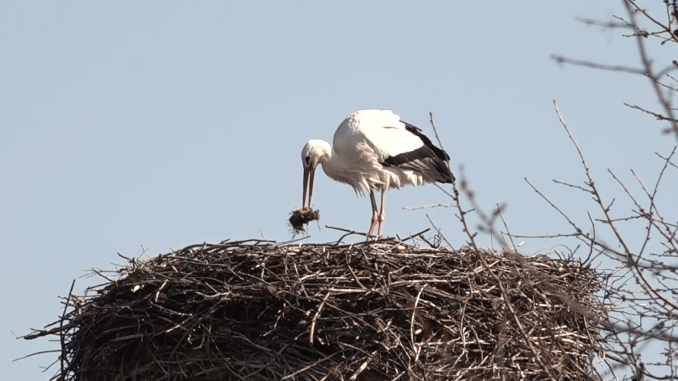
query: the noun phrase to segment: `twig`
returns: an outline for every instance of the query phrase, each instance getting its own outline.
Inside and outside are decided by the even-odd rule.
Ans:
[[[449,241],[446,238],[442,232],[434,223],[428,214],[426,214],[426,216],[429,221],[429,222],[436,231],[439,236],[443,240],[444,240],[447,245],[451,248],[453,247]]]
[[[416,207],[403,207],[402,209],[410,211],[423,210],[423,209],[440,208],[446,208],[455,207],[458,205],[449,203],[447,204],[440,204],[432,205],[428,205]]]
[[[367,237],[367,233],[359,232],[354,230],[346,229],[329,225],[325,225],[326,228],[342,231],[347,233],[343,235],[336,241],[335,245],[339,244],[344,238],[352,234],[359,235]]]
[[[60,341],[62,352],[60,357],[61,369],[61,374],[66,374],[67,368],[65,364],[67,355],[65,352],[66,347],[65,342],[64,320],[68,317],[66,312],[69,305],[75,283],[75,279],[73,279],[70,287],[68,295],[64,304],[64,309],[60,318],[59,322],[60,332],[59,330]]]
[[[431,111],[429,112],[430,122],[430,123],[434,132],[434,134],[439,145],[442,150],[445,151],[444,147],[440,139],[435,126],[433,119],[433,115]]]
[[[315,328],[316,322],[330,294],[330,292],[328,291],[319,306],[313,318],[310,329],[309,339],[309,343],[313,346],[313,339]]]
[[[590,68],[609,71],[614,71],[625,72],[633,74],[639,74],[641,75],[645,73],[645,71],[641,69],[637,68],[633,68],[625,66],[615,65],[609,65],[601,64],[593,62],[580,60],[576,60],[561,56],[557,55],[551,55],[551,58],[559,64],[571,64],[577,66],[589,67]]]

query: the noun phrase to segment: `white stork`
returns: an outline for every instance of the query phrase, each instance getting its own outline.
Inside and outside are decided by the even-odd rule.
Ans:
[[[445,151],[433,145],[429,138],[422,134],[420,129],[408,123],[401,121],[399,116],[388,110],[362,110],[350,114],[339,126],[334,135],[332,148],[326,141],[314,139],[309,140],[302,150],[301,157],[304,170],[304,180],[302,209],[311,206],[315,169],[319,163],[328,177],[353,187],[358,196],[369,192],[372,208],[372,219],[368,236],[372,235],[377,224],[379,225],[377,236],[381,236],[384,218],[384,201],[387,190],[409,184],[418,185],[428,182],[452,183],[455,179],[449,168],[449,157]],[[381,190],[381,204],[378,210],[373,190]],[[308,204],[305,203],[308,188]]]

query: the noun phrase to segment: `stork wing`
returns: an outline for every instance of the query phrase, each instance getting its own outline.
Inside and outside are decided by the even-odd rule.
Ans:
[[[420,129],[408,123],[401,121],[399,116],[388,110],[364,110],[349,115],[336,131],[334,139],[335,151],[344,150],[343,154],[358,155],[364,155],[366,151],[370,151],[381,165],[420,172],[427,181],[451,182],[454,178],[450,171],[447,162],[450,158],[444,151],[433,145],[429,138],[422,134]]]
[[[334,137],[334,147],[337,152],[343,154],[350,154],[352,150],[361,151],[369,150],[382,163],[389,157],[416,150],[424,145],[423,141],[408,131],[405,124],[401,122],[399,116],[388,110],[362,110],[351,114],[344,120],[337,130]]]
[[[414,136],[423,143],[419,148],[388,157],[381,163],[387,166],[395,166],[402,169],[406,169],[416,171],[422,174],[427,181],[450,182],[454,181],[454,177],[449,168],[449,157],[446,152],[433,145],[429,138],[422,134],[420,129],[408,123],[404,122],[407,132]]]

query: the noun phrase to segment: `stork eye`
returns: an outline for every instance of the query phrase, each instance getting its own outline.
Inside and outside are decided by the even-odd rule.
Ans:
[[[311,160],[310,156],[306,156],[305,159],[306,165],[310,165]]]

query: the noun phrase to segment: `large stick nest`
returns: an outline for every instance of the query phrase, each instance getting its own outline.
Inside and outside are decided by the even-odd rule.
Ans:
[[[270,242],[248,241],[196,245],[142,261],[131,259],[118,278],[92,288],[82,297],[68,295],[68,310],[62,318],[45,329],[26,335],[27,339],[56,335],[62,343],[61,368],[53,379],[68,380],[484,380],[585,379],[598,346],[599,328],[591,322],[600,310],[592,296],[601,284],[595,271],[576,262],[487,251],[420,248],[391,241],[375,244],[336,245],[328,244],[277,245]]]

